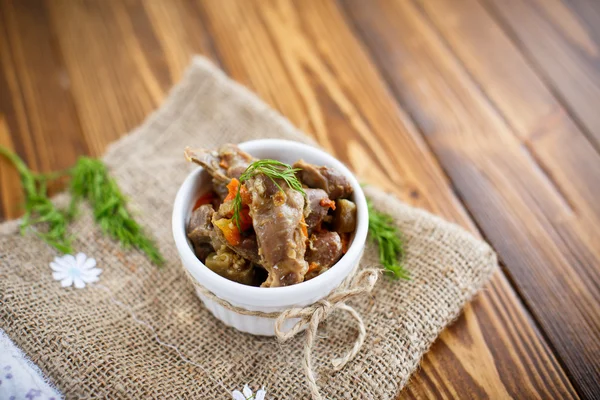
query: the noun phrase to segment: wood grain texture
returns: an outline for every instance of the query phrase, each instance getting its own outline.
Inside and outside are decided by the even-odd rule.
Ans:
[[[15,218],[21,215],[22,211],[20,205],[24,200],[22,192],[19,189],[20,182],[18,173],[12,167],[4,158],[0,157],[0,200],[2,207],[2,215],[7,219]],[[8,125],[3,117],[0,115],[0,145],[1,145],[15,152]]]
[[[600,348],[599,265],[600,236],[594,233],[600,211],[596,200],[600,194],[598,180],[599,157],[586,139],[564,114],[560,119],[535,112],[536,103],[517,108],[506,106],[510,99],[505,93],[496,106],[506,113],[502,116],[482,91],[487,89],[493,99],[498,99],[500,91],[523,91],[525,96],[535,96],[556,107],[549,92],[536,79],[527,86],[518,85],[502,75],[508,67],[483,56],[473,60],[476,39],[466,39],[460,35],[456,15],[461,12],[461,1],[444,23],[438,13],[443,13],[443,2],[422,0],[423,7],[435,17],[446,40],[442,40],[429,21],[414,3],[403,1],[377,1],[374,7],[367,7],[360,1],[348,2],[348,11],[365,41],[381,65],[398,98],[413,116],[483,232],[498,251],[515,285],[551,341],[582,393],[589,397],[598,389],[599,367],[594,361],[596,351]],[[497,37],[486,22],[485,14],[470,4],[463,3],[464,19],[473,25],[481,22],[482,34],[488,35],[487,46],[503,51],[506,62],[521,66],[525,75],[531,72],[508,42]],[[556,172],[561,169],[562,193],[522,142],[532,135],[553,137],[552,140],[530,142],[529,146],[546,161],[554,159]],[[510,124],[526,126],[524,115],[535,118],[545,129],[534,131],[523,129],[515,133]],[[568,136],[561,143],[569,149],[561,148],[560,134]],[[564,171],[570,171],[578,176],[566,176]],[[588,165],[585,169],[577,170],[578,165]],[[468,72],[480,79],[476,83]],[[503,88],[496,91],[494,84]]]
[[[35,169],[58,169],[79,154],[101,155],[107,145],[139,124],[163,100],[172,84],[178,80],[193,54],[208,55],[236,80],[246,85],[357,172],[365,180],[381,186],[406,201],[450,219],[477,234],[478,228],[490,229],[480,218],[489,208],[471,205],[476,194],[492,201],[493,210],[505,212],[491,217],[499,227],[510,226],[522,233],[499,244],[516,247],[508,269],[515,265],[536,266],[533,276],[541,270],[533,261],[546,262],[544,246],[553,246],[559,237],[564,246],[554,251],[563,263],[571,263],[563,248],[579,249],[580,265],[596,262],[592,222],[597,216],[593,201],[596,165],[581,128],[566,115],[571,110],[555,99],[553,93],[499,27],[491,33],[498,52],[527,69],[524,80],[513,75],[517,70],[482,62],[480,30],[465,31],[437,22],[435,11],[454,2],[441,0],[419,3],[426,13],[408,14],[410,31],[390,52],[405,52],[418,61],[418,55],[405,51],[407,40],[413,52],[436,30],[450,51],[434,53],[432,63],[450,83],[442,94],[465,105],[456,109],[435,98],[440,85],[431,85],[431,66],[406,61],[407,69],[397,68],[410,83],[401,107],[394,97],[397,85],[389,86],[335,1],[264,1],[58,0],[15,2],[2,0],[0,35],[0,144],[11,146]],[[455,324],[442,334],[401,396],[408,398],[574,398],[578,397],[544,338],[549,332],[540,332],[504,275],[498,272],[489,288],[469,306]],[[5,216],[18,216],[19,197],[16,174],[0,161],[0,198]],[[567,301],[577,302],[581,314],[592,310],[594,274],[570,284]],[[459,80],[444,71],[452,52],[459,53],[467,73]],[[518,163],[487,164],[490,148],[499,144],[492,160],[522,148]],[[485,181],[464,190],[465,181],[483,174],[501,182],[507,193],[501,197],[493,184]],[[476,161],[454,154],[453,141],[482,154]],[[494,102],[468,113],[462,109],[487,96]],[[523,101],[511,101],[523,83],[532,80]],[[444,137],[431,135],[441,117],[449,119],[443,126]],[[537,225],[528,229],[521,228],[519,218],[526,222],[534,213]],[[447,171],[448,159],[462,166],[460,172]],[[477,17],[492,19],[481,6],[475,10]],[[591,167],[589,174],[573,178],[571,174]],[[459,1],[455,13],[463,12],[469,3]],[[455,137],[467,122],[469,135]],[[573,137],[579,138],[566,152],[561,151]],[[431,95],[418,97],[411,93],[416,88]],[[526,264],[513,263],[517,256],[525,257]],[[386,40],[372,45],[386,50]],[[526,166],[524,177],[513,170]],[[567,274],[586,269],[576,265]],[[546,301],[547,293],[542,292],[538,302]],[[487,138],[497,133],[499,143]],[[435,29],[423,20],[436,21]],[[59,159],[63,147],[67,158]],[[384,27],[394,34],[397,27]],[[536,184],[529,188],[531,174]],[[477,227],[468,213],[476,216]]]
[[[598,61],[600,49],[600,6],[596,0],[577,0],[573,1],[551,0],[482,0],[485,5],[498,19],[503,25],[506,31],[523,50],[532,64],[552,87],[568,109],[595,143],[596,148],[600,149],[600,115],[597,111],[597,105],[600,101],[600,71]]]
[[[598,225],[600,209],[597,205],[600,185],[600,155],[569,116],[567,110],[556,100],[551,91],[495,21],[476,0],[416,0],[424,11],[426,18],[430,18],[434,27],[481,89],[489,98],[515,134],[524,151],[529,153],[540,169],[540,174],[546,177],[565,202],[565,206],[571,208],[578,218],[568,221],[578,224]]]
[[[9,45],[7,50],[11,52],[15,78],[19,87],[27,121],[27,129],[19,131],[25,135],[19,135],[17,141],[29,159],[34,155],[37,162],[35,166],[39,171],[61,170],[74,165],[78,155],[87,152],[87,147],[82,137],[79,121],[69,89],[69,78],[64,68],[60,54],[56,49],[52,40],[52,33],[45,7],[36,7],[37,1],[26,0],[6,2],[2,9]],[[53,184],[50,188],[50,193],[54,194],[61,187]]]

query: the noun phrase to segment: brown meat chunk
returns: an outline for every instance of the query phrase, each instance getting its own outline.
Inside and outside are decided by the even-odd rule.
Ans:
[[[337,171],[331,168],[324,166],[317,166],[307,163],[303,160],[299,160],[292,167],[301,169],[298,173],[299,178],[303,183],[312,188],[319,188],[324,190],[330,199],[335,200],[335,199],[348,197],[353,191],[352,187],[345,177]]]
[[[315,227],[319,225],[327,214],[330,206],[323,206],[323,201],[329,200],[327,194],[324,190],[320,189],[315,189],[307,188],[303,190],[305,190],[308,207],[308,215],[305,220],[308,229],[309,235]]]
[[[200,165],[206,169],[213,179],[213,186],[215,191],[221,199],[224,199],[228,192],[225,186],[230,182],[231,178],[238,178],[255,159],[250,155],[240,149],[237,145],[231,144],[224,144],[218,151],[203,149],[196,149],[186,148],[184,153],[186,160],[191,161]]]
[[[301,222],[304,209],[304,198],[302,194],[290,188],[282,181],[277,183],[283,188],[283,192],[266,176],[261,173],[246,181],[246,186],[253,197],[250,207],[250,213],[253,219],[253,225],[257,239],[261,261],[260,264],[268,271],[268,277],[262,286],[267,287],[286,286],[302,282],[309,266],[304,259],[306,248],[305,238],[302,232]]]
[[[219,150],[220,163],[226,170],[226,175],[230,178],[234,178],[239,179],[240,176],[252,162],[256,160],[255,158],[240,149],[237,145],[231,144],[224,144]]]
[[[201,262],[205,263],[206,258],[209,254],[214,252],[214,250],[213,246],[209,243],[203,243],[198,245],[194,245],[194,252],[196,256]]]
[[[310,279],[324,272],[336,263],[342,257],[342,246],[341,239],[338,233],[323,231],[324,232],[315,233],[311,235],[306,253],[306,261],[309,263],[310,269],[306,276],[306,280]]]
[[[218,152],[213,150],[203,149],[191,149],[187,147],[184,152],[186,160],[198,164],[207,170],[208,173],[212,176],[216,186],[219,184],[226,184],[231,180],[227,175],[227,170],[220,165],[221,160]]]
[[[211,239],[210,238],[213,227],[211,220],[214,213],[213,205],[209,204],[206,204],[199,207],[195,210],[193,212],[190,219],[187,230],[187,235],[194,245],[199,245],[205,243],[209,243]]]

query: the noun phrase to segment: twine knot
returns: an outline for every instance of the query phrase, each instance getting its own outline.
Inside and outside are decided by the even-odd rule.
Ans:
[[[282,312],[275,321],[275,333],[279,340],[286,341],[306,327],[306,343],[304,349],[303,367],[313,399],[322,400],[316,380],[312,365],[312,350],[319,325],[323,321],[334,311],[338,309],[348,312],[356,320],[358,331],[358,336],[351,350],[345,356],[331,360],[335,371],[339,371],[356,356],[364,343],[366,332],[363,320],[356,310],[346,304],[345,301],[362,294],[371,292],[377,281],[381,270],[375,269],[363,269],[350,281],[344,282],[341,286],[326,297],[306,307],[289,309]],[[283,325],[287,321],[296,319],[298,321],[287,331],[283,331]]]
[[[275,318],[275,334],[280,341],[287,341],[306,328],[306,339],[302,364],[313,399],[322,400],[316,380],[312,364],[312,350],[319,325],[333,312],[338,309],[348,312],[355,320],[358,330],[358,336],[351,350],[342,357],[333,359],[332,363],[335,371],[339,371],[356,356],[364,343],[366,332],[364,322],[356,310],[349,306],[345,302],[356,296],[371,292],[375,285],[382,270],[373,268],[363,269],[363,270],[348,278],[336,289],[324,298],[306,307],[297,307],[285,310],[279,313],[264,313],[256,311],[250,311],[236,307],[219,298],[203,287],[188,273],[192,282],[203,294],[227,309],[246,315],[251,315],[269,318]],[[289,321],[295,321],[291,328],[284,330],[283,325]]]

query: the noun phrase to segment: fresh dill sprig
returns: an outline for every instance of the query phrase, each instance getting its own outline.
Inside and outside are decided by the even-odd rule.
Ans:
[[[288,164],[276,160],[268,159],[262,159],[251,163],[240,177],[239,180],[240,184],[237,189],[236,195],[234,198],[233,211],[234,209],[233,221],[241,232],[241,223],[240,218],[242,207],[241,188],[241,184],[245,181],[256,175],[261,173],[270,178],[275,185],[282,191],[284,190],[275,179],[282,179],[290,188],[299,192],[304,196],[307,196],[295,174],[301,169],[297,168],[293,168]]]
[[[88,200],[93,209],[94,218],[104,233],[119,241],[125,248],[134,247],[145,253],[153,263],[160,266],[164,264],[164,260],[154,242],[145,235],[141,227],[132,217],[126,208],[127,200],[120,190],[115,180],[109,176],[108,170],[102,161],[87,157],[80,157],[72,172],[72,179],[70,185],[70,191],[72,195],[70,210],[70,215],[76,214],[77,204],[83,199]]]
[[[103,232],[117,240],[125,247],[136,247],[147,255],[152,262],[161,266],[165,261],[151,239],[145,236],[141,228],[130,215],[126,208],[126,198],[120,191],[114,179],[110,178],[106,166],[99,160],[81,156],[75,166],[67,171],[45,174],[33,173],[15,153],[0,145],[0,154],[12,163],[20,174],[22,184],[25,194],[25,211],[21,224],[21,234],[25,233],[27,228],[39,223],[47,223],[47,232],[34,231],[42,240],[62,253],[69,254],[73,253],[72,243],[73,237],[67,234],[67,226],[77,212],[77,207],[80,201],[85,198],[91,203],[96,221],[100,226]],[[58,209],[48,196],[47,189],[47,182],[65,175],[71,176],[70,189],[72,200],[68,210]]]
[[[25,196],[24,213],[20,227],[21,234],[24,234],[28,228],[39,223],[43,223],[47,224],[47,229],[44,233],[34,228],[34,231],[42,240],[63,253],[73,253],[71,244],[73,239],[67,232],[68,223],[70,219],[68,213],[64,210],[59,209],[50,200],[47,195],[47,181],[54,177],[48,175],[35,173],[30,170],[19,156],[5,147],[0,146],[0,154],[13,164],[19,173],[24,191]]]
[[[402,234],[395,224],[391,216],[379,211],[374,208],[371,201],[367,199],[368,210],[369,214],[369,239],[378,245],[380,262],[389,273],[395,278],[399,278],[408,280],[410,277],[408,272],[402,264],[405,254],[403,238]]]
[[[242,207],[241,189],[239,186],[233,201],[233,209],[234,213],[232,219],[235,224],[240,232],[242,231],[241,226],[241,222],[240,218]],[[240,185],[241,187],[241,182]]]

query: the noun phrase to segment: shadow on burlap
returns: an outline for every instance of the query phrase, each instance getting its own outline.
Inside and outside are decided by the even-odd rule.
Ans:
[[[197,57],[162,107],[134,132],[112,145],[104,158],[141,222],[156,239],[168,263],[160,271],[137,251],[124,251],[117,243],[101,235],[87,208],[71,228],[76,237],[74,248],[96,259],[103,271],[99,281],[117,299],[154,327],[162,340],[176,345],[187,358],[207,370],[184,362],[174,350],[159,345],[150,329],[135,322],[128,311],[111,300],[111,294],[97,287],[63,288],[52,278],[48,263],[58,254],[31,234],[19,237],[15,221],[0,226],[0,326],[69,398],[180,398],[229,399],[230,391],[249,383],[252,388],[266,387],[269,399],[297,399],[309,397],[300,363],[304,343],[303,334],[281,345],[274,339],[238,333],[215,319],[196,297],[181,268],[171,233],[171,209],[178,186],[194,166],[185,163],[181,152],[186,145],[210,147],[264,137],[275,137],[313,143],[282,117],[242,87],[231,81],[205,59]],[[392,214],[406,238],[406,264],[413,278],[407,282],[381,278],[371,296],[351,303],[364,318],[368,335],[364,346],[356,358],[341,372],[332,372],[330,360],[344,353],[353,343],[357,332],[354,323],[346,313],[335,313],[322,325],[313,355],[323,395],[329,399],[391,399],[399,392],[441,330],[457,316],[464,305],[489,279],[498,262],[490,247],[455,225],[404,204],[374,188],[364,189],[377,208]],[[369,244],[361,265],[377,265],[376,249]],[[56,201],[67,201],[63,194]]]

